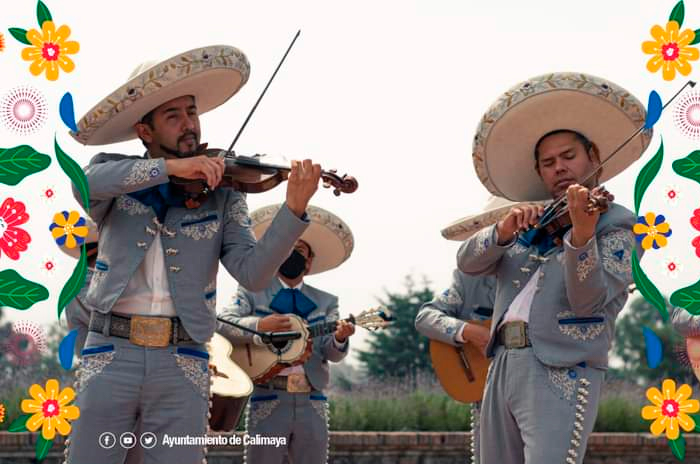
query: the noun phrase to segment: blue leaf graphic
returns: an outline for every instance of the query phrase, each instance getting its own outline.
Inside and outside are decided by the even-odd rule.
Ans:
[[[660,118],[663,106],[661,99],[658,93],[654,90],[652,90],[649,96],[649,100],[647,110],[647,115],[644,126],[645,129],[651,129]]]
[[[74,132],[78,131],[76,122],[75,121],[75,117],[73,101],[72,95],[67,91],[62,98],[59,105],[59,111],[62,121]]]
[[[70,370],[72,366],[74,350],[77,337],[78,333],[78,329],[73,329],[64,337],[59,346],[59,358],[61,366],[66,370]]]
[[[663,351],[661,339],[650,329],[646,327],[643,327],[643,335],[645,340],[647,363],[650,368],[654,369],[660,365],[663,355]]]

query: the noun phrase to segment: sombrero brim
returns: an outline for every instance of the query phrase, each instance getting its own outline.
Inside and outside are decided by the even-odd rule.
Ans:
[[[242,52],[231,46],[216,45],[208,47],[198,48],[175,56],[155,65],[136,76],[89,110],[77,124],[78,132],[69,132],[77,141],[86,145],[104,145],[130,140],[137,136],[133,126],[147,113],[172,99],[187,95],[193,95],[200,115],[221,105],[238,92],[248,79],[250,71],[249,62]]]
[[[350,256],[354,247],[354,239],[350,228],[338,217],[329,211],[313,206],[308,206],[306,211],[309,217],[310,224],[300,238],[309,244],[314,254],[311,268],[308,275],[320,273],[337,267],[347,260]],[[271,205],[258,209],[251,213],[252,230],[257,239],[261,238],[270,225],[274,217],[280,209],[280,205]]]
[[[480,213],[467,216],[453,222],[440,231],[442,236],[448,240],[463,241],[485,227],[493,225],[504,217],[509,212],[511,208],[526,204],[544,204],[539,202],[513,203],[488,209]]]
[[[626,90],[613,83],[594,76],[571,73],[555,73],[537,77],[516,86],[504,94],[485,114],[478,127],[473,146],[473,162],[479,179],[492,194],[515,201],[545,200],[551,196],[535,170],[534,147],[541,137],[549,132],[560,129],[568,129],[578,131],[597,145],[603,162],[609,157],[613,150],[644,124],[646,113],[645,106]],[[600,182],[607,181],[621,172],[639,158],[649,145],[652,131],[644,131],[617,154],[603,169]]]

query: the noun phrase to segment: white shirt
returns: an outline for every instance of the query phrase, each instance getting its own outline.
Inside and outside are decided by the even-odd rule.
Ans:
[[[133,315],[172,317],[177,315],[169,289],[160,232],[154,239],[143,260],[136,271],[132,276],[122,294],[117,300],[112,308],[112,312]]]

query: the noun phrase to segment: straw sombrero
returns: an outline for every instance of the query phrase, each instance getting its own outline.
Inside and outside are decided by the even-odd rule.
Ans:
[[[249,78],[250,66],[245,54],[231,46],[215,45],[195,49],[179,54],[161,62],[149,62],[141,64],[132,74],[127,82],[101,101],[85,114],[77,125],[78,131],[69,133],[79,142],[86,145],[100,145],[116,143],[136,138],[137,135],[133,127],[143,116],[164,103],[181,96],[190,95],[195,97],[199,115],[218,107],[238,92]]]
[[[332,213],[321,208],[309,205],[306,210],[310,223],[300,239],[308,243],[314,254],[312,265],[308,275],[320,273],[337,267],[349,258],[354,247],[354,239],[350,228],[338,217]],[[256,239],[260,239],[270,225],[282,205],[277,204],[264,207],[253,211],[250,216],[252,224],[252,229]]]
[[[487,201],[482,212],[465,217],[455,221],[440,231],[442,236],[448,240],[463,241],[483,228],[494,224],[500,220],[508,213],[511,208],[525,203],[512,202],[501,197],[491,196]],[[539,202],[527,202],[530,204]]]
[[[517,201],[528,201],[549,199],[549,194],[535,170],[534,147],[543,135],[558,129],[570,129],[581,133],[598,146],[603,163],[613,150],[644,124],[646,113],[645,106],[625,89],[611,82],[597,77],[579,73],[553,73],[533,78],[517,85],[501,96],[487,111],[478,125],[473,145],[473,160],[476,172],[483,185],[494,195]],[[650,142],[652,134],[650,129],[634,139],[613,158],[603,169],[600,182],[607,181],[621,172],[641,156]]]

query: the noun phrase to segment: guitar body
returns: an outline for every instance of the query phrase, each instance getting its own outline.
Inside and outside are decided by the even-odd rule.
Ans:
[[[209,344],[210,362],[215,369],[214,373],[211,378],[212,405],[210,409],[211,416],[209,420],[210,429],[217,431],[231,431],[235,429],[244,411],[249,398],[253,391],[253,384],[246,372],[237,365],[231,358],[233,348],[229,341],[221,335],[215,333]]]
[[[312,340],[305,321],[297,315],[287,315],[292,326],[290,330],[302,333],[302,338],[274,345],[270,344],[258,345],[252,343],[235,345],[231,358],[255,383],[265,383],[274,377],[285,368],[303,363],[310,357],[312,348]]]
[[[442,387],[449,396],[457,401],[464,403],[472,403],[482,400],[490,360],[473,344],[468,342],[461,346],[455,346],[435,340],[430,340],[430,352],[433,368]],[[470,322],[490,327],[490,321],[481,322],[469,321]]]

